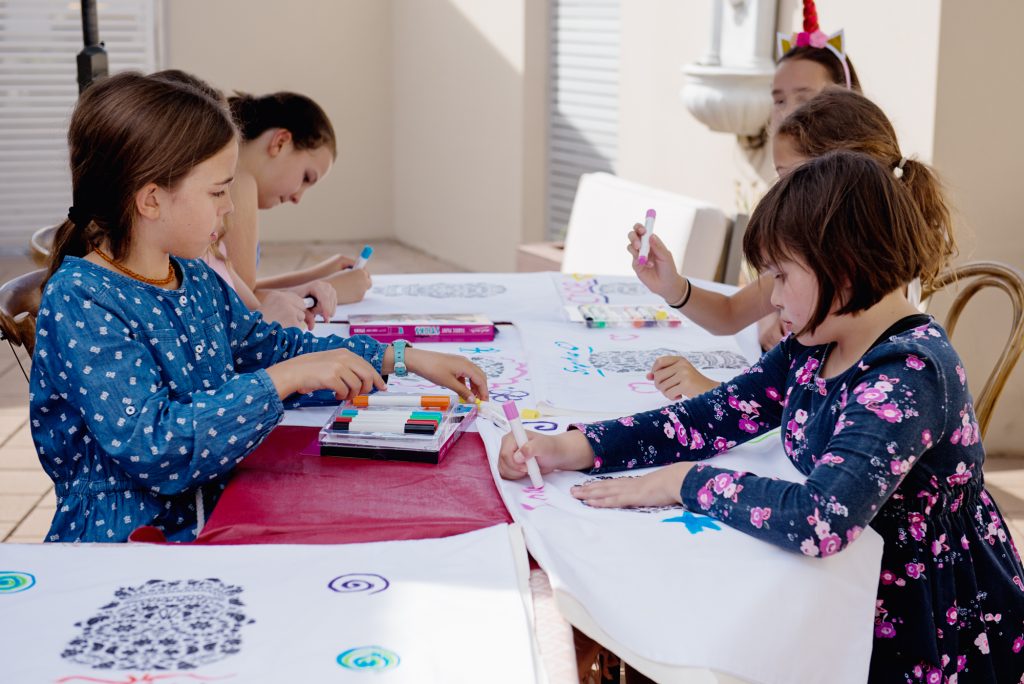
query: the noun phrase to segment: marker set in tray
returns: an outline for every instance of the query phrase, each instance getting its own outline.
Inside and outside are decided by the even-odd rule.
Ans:
[[[321,455],[438,463],[476,415],[475,405],[459,404],[455,395],[423,395],[388,392],[379,394],[361,396],[340,405],[320,432],[319,439]]]

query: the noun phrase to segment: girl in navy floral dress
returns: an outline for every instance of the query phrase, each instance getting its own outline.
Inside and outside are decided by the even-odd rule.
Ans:
[[[207,251],[232,203],[228,194],[238,155],[237,133],[225,106],[194,86],[127,73],[98,81],[82,95],[72,117],[69,134],[74,205],[56,235],[49,275],[40,306],[30,388],[30,414],[33,437],[43,466],[55,483],[57,507],[47,541],[124,541],[137,526],[155,525],[171,540],[193,540],[234,466],[251,453],[281,419],[287,396],[327,389],[339,400],[386,386],[380,374],[394,371],[396,349],[365,336],[317,338],[297,329],[267,323],[246,308],[234,291],[197,257]],[[486,376],[466,358],[410,349],[404,353],[407,368],[468,398],[472,392],[486,396]]]
[[[505,478],[523,477],[526,457],[535,457],[542,470],[590,468],[594,473],[671,464],[642,477],[602,480],[574,489],[574,495],[592,506],[614,507],[682,504],[775,545],[816,558],[839,553],[870,525],[885,539],[870,673],[873,682],[1021,682],[1024,668],[1024,572],[999,510],[983,485],[984,453],[962,364],[941,326],[908,303],[903,289],[921,267],[929,227],[907,192],[889,170],[857,152],[835,152],[802,164],[770,190],[754,212],[743,243],[750,263],[774,276],[772,302],[794,332],[745,373],[700,396],[650,412],[589,425],[553,437],[534,433],[521,450],[510,437],[503,442],[499,467]],[[696,463],[779,426],[785,452],[807,479],[804,485]]]

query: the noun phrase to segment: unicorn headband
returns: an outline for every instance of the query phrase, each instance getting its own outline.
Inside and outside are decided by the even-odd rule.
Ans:
[[[811,47],[830,50],[842,64],[847,88],[851,90],[852,86],[849,64],[846,57],[844,33],[842,29],[830,35],[825,34],[819,27],[816,9],[814,0],[803,0],[803,31],[789,35],[777,32],[777,47],[780,59],[794,47]]]

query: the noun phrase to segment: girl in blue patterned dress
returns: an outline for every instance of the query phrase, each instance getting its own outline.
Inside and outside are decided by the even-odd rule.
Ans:
[[[69,136],[74,205],[56,235],[50,269],[40,306],[30,388],[30,425],[41,463],[55,484],[57,507],[47,541],[124,541],[137,526],[155,525],[171,540],[193,540],[235,465],[252,452],[282,418],[285,397],[328,389],[340,400],[386,386],[380,374],[394,371],[396,349],[365,336],[317,338],[300,330],[267,323],[245,307],[231,288],[197,257],[209,247],[224,216],[233,209],[228,192],[238,156],[237,133],[225,106],[193,86],[127,73],[96,82],[81,97],[70,122]],[[465,358],[410,348],[403,357],[407,368],[466,397],[486,395],[486,375]]]
[[[793,332],[745,373],[697,397],[650,412],[589,425],[553,437],[533,433],[521,450],[510,437],[503,442],[499,467],[504,478],[523,477],[526,457],[535,457],[542,470],[589,469],[595,473],[670,464],[643,477],[602,480],[574,489],[574,495],[593,507],[616,507],[682,504],[774,545],[816,558],[839,553],[870,524],[884,539],[871,668],[871,682],[1020,682],[1024,671],[1024,571],[1001,514],[983,484],[984,454],[962,363],[940,325],[910,305],[903,291],[926,256],[928,226],[911,197],[890,171],[865,155],[835,151],[799,166],[772,188],[754,211],[744,239],[744,252],[754,266],[773,275],[773,303]],[[786,455],[808,479],[800,484],[697,463],[779,426]]]

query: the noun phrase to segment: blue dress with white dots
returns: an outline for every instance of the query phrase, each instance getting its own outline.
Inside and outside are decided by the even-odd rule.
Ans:
[[[57,507],[47,541],[123,541],[140,525],[155,525],[172,541],[193,540],[203,515],[211,511],[232,469],[258,445],[282,418],[284,407],[265,368],[299,354],[346,347],[380,370],[386,346],[366,336],[317,338],[310,333],[265,322],[259,314],[250,312],[231,289],[202,261],[173,259],[183,278],[179,290],[165,290],[116,273],[80,258],[68,257],[45,286],[37,322],[37,338],[30,383],[31,430],[43,468],[55,483]]]

